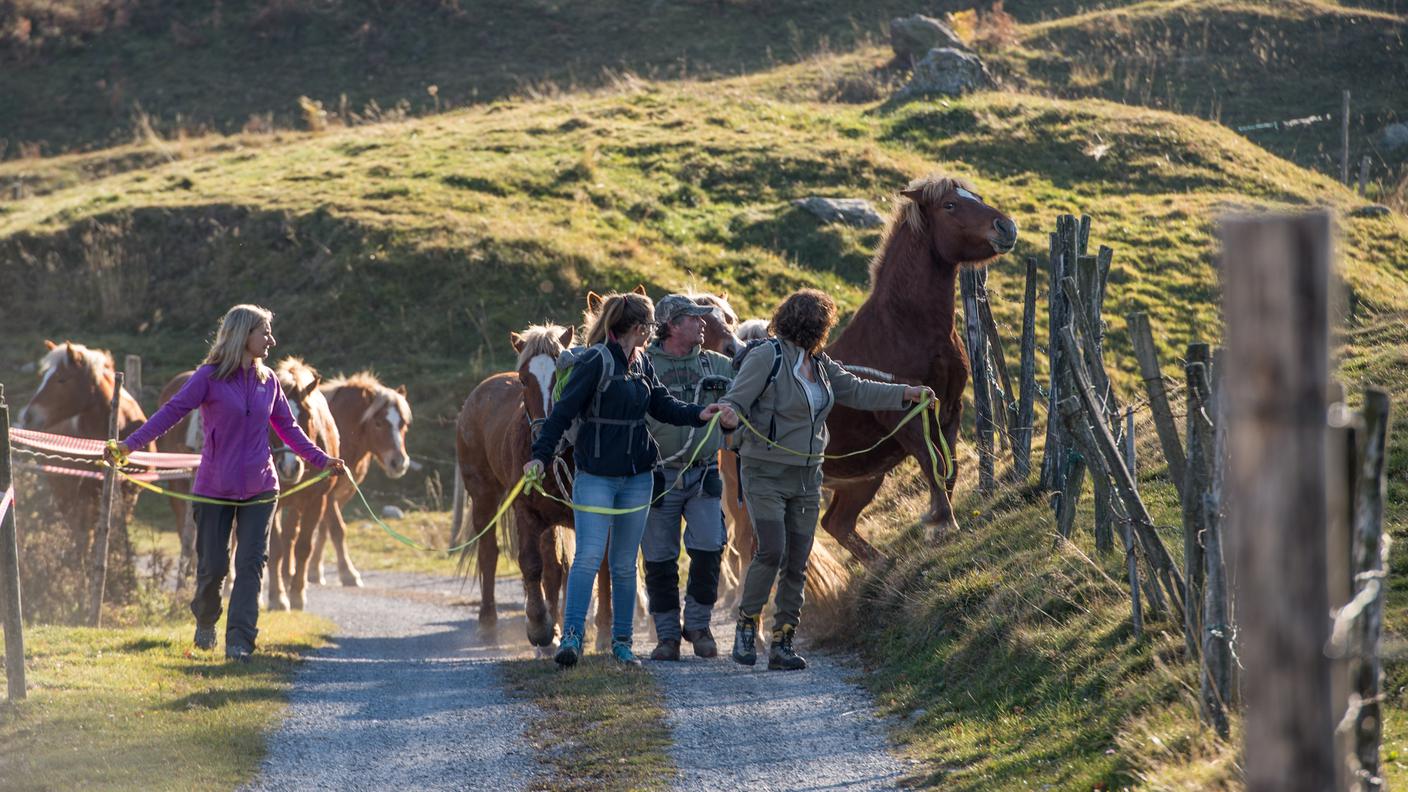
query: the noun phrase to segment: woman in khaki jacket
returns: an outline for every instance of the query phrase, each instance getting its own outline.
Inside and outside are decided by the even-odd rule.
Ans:
[[[821,349],[836,321],[836,305],[828,295],[810,288],[793,293],[776,310],[768,330],[776,338],[748,349],[729,392],[722,398],[767,437],[746,433],[739,448],[742,464],[742,487],[757,538],[755,553],[746,573],[732,655],[736,662],[751,666],[757,662],[755,643],[759,616],[776,581],[776,613],[768,669],[797,670],[806,668],[806,661],[793,650],[793,637],[800,620],[806,569],[819,517],[822,457],[827,441],[826,417],[836,403],[863,410],[902,410],[906,402],[918,402],[930,393],[928,388],[860,379],[831,360]]]

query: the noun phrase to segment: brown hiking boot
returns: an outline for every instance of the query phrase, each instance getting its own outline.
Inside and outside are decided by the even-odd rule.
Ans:
[[[684,640],[691,642],[695,657],[706,658],[712,658],[717,657],[718,653],[717,643],[709,628],[707,627],[697,630],[684,630]]]
[[[649,657],[653,661],[679,661],[681,656],[680,647],[680,641],[677,639],[661,639]]]
[[[773,633],[773,640],[770,648],[768,668],[772,670],[802,670],[807,668],[807,661],[794,651],[793,644],[795,633],[795,625],[785,625]]]

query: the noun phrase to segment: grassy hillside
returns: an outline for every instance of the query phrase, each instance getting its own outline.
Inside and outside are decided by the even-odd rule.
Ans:
[[[1013,46],[991,54],[994,68],[1014,87],[1061,97],[1097,97],[1201,116],[1234,127],[1320,115],[1331,118],[1308,125],[1247,131],[1247,138],[1286,158],[1327,173],[1339,174],[1341,91],[1352,91],[1350,127],[1352,175],[1356,175],[1362,155],[1372,158],[1372,177],[1383,182],[1381,193],[1398,188],[1408,150],[1381,150],[1376,135],[1386,124],[1407,119],[1408,5],[1400,3],[1337,3],[1330,0],[1153,0],[1062,17],[1020,27]]]

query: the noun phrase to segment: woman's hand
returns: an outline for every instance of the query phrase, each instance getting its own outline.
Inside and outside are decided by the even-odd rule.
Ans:
[[[536,459],[532,459],[525,464],[523,468],[524,474],[530,478],[537,478],[542,476],[544,468],[543,463]]]
[[[346,466],[343,459],[336,457],[330,457],[324,469],[330,470],[335,475],[340,475],[346,473]]]
[[[103,455],[105,460],[115,465],[125,463],[126,458],[131,452],[130,448],[124,441],[117,441],[114,449],[113,445],[105,444]]]
[[[702,409],[699,416],[700,420],[707,421],[716,415],[720,415],[720,422],[724,428],[729,429],[737,428],[739,422],[737,415],[729,404],[722,402],[718,402],[709,405]]]
[[[911,403],[919,403],[927,398],[928,400],[933,401],[937,399],[936,395],[930,387],[922,385],[912,385],[906,387],[904,394],[904,401]]]

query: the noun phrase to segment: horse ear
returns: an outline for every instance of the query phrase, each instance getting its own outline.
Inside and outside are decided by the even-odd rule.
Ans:
[[[68,357],[73,364],[77,365],[82,362],[82,356],[74,347],[71,341],[66,341],[65,345]]]
[[[526,343],[523,337],[519,333],[511,331],[510,335],[511,337],[511,344],[515,351],[521,353]]]
[[[396,389],[397,393],[404,397],[408,395],[406,385],[401,383]]]
[[[647,291],[643,284],[638,284],[633,291],[633,293],[645,296],[647,295]]]
[[[57,345],[52,340],[46,339],[43,342],[46,348],[46,351],[52,351]]]
[[[919,205],[922,205],[923,189],[906,189],[900,191],[900,195],[910,200]]]
[[[593,291],[589,291],[587,297],[587,306],[589,311],[593,313],[599,312],[604,301],[602,297]]]
[[[559,342],[561,346],[565,348],[570,347],[574,337],[575,331],[574,327],[567,327],[559,337]]]
[[[297,392],[296,397],[298,401],[302,401],[306,399],[317,389],[321,378],[315,375],[312,381],[304,388]]]

